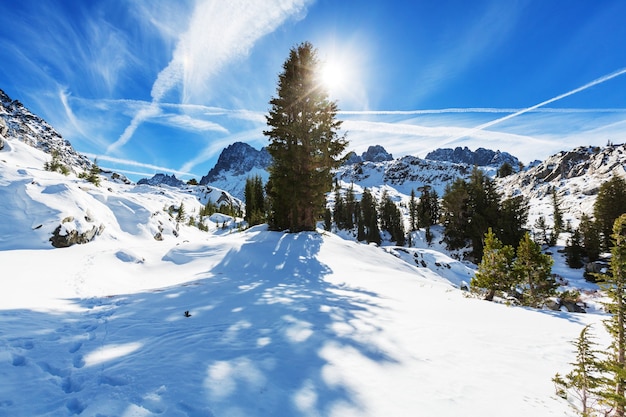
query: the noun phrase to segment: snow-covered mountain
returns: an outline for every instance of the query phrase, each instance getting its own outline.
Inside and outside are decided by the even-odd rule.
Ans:
[[[440,148],[430,152],[426,155],[425,159],[451,162],[470,165],[470,166],[493,167],[498,168],[505,163],[510,164],[513,169],[517,169],[520,165],[520,160],[507,152],[495,151],[483,148],[479,148],[475,151],[471,151],[468,147],[457,147],[455,148]]]
[[[271,164],[271,157],[265,148],[258,150],[246,143],[242,142],[235,142],[224,149],[221,153],[215,166],[204,176],[200,179],[199,184],[204,185],[209,184],[213,186],[227,191],[238,198],[243,200],[246,179],[252,176],[259,175],[266,182],[269,176],[267,169]]]
[[[542,162],[524,171],[497,180],[501,191],[508,196],[523,195],[530,199],[530,216],[531,224],[538,216],[543,216],[552,224],[553,205],[551,192],[555,189],[561,205],[565,220],[571,222],[573,226],[577,224],[582,214],[593,215],[593,206],[601,184],[616,175],[626,178],[626,144],[601,147],[580,147],[567,151],[563,151],[551,156]]]
[[[161,173],[156,173],[153,177],[148,179],[144,178],[140,179],[136,184],[143,185],[153,185],[151,186],[167,185],[173,187],[185,187],[185,182],[177,178],[174,174],[170,175],[165,174]]]

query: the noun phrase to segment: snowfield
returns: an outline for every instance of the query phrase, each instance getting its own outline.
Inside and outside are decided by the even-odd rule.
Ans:
[[[585,325],[592,323],[601,346],[609,344],[601,323],[602,313],[579,314],[528,309],[481,301],[458,288],[471,278],[472,269],[436,250],[375,247],[323,231],[294,234],[270,232],[263,225],[241,231],[224,225],[226,217],[208,219],[209,233],[174,221],[163,208],[183,203],[190,214],[202,206],[193,195],[168,188],[138,187],[105,180],[100,188],[76,178],[41,170],[49,156],[10,139],[0,154],[0,266],[0,416],[212,416],[216,417],[289,416],[399,416],[575,416],[568,403],[556,396],[551,379],[556,372],[567,372],[574,357],[571,343]],[[56,226],[70,215],[74,219],[63,224],[78,231],[103,223],[104,232],[88,244],[55,250],[47,240]],[[163,241],[152,238],[161,229]]]

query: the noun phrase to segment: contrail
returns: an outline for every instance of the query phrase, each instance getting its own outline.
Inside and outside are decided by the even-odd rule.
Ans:
[[[610,80],[626,73],[626,67],[596,79],[580,87],[547,100],[540,103],[508,115],[475,127],[470,129],[460,136],[454,137],[447,140],[446,143],[449,143],[467,136],[469,136],[476,132],[510,119],[544,106],[592,87]]]

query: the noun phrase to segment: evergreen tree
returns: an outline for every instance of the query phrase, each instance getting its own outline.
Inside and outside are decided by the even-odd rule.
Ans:
[[[338,108],[336,102],[328,100],[328,94],[320,80],[320,67],[315,48],[307,41],[291,49],[288,58],[283,65],[283,70],[278,79],[277,96],[270,100],[271,108],[266,118],[269,129],[263,133],[270,138],[270,143],[267,148],[273,160],[267,190],[270,203],[270,227],[275,230],[288,230],[294,232],[315,230],[316,223],[324,211],[326,193],[331,190],[332,182],[331,170],[340,164],[339,158],[347,146],[345,136],[338,136],[337,132],[341,125],[341,121],[336,120]]]
[[[264,189],[261,177],[257,175],[254,177],[247,178],[244,191],[245,209],[245,213],[244,220],[251,226],[262,224],[265,220],[265,200]]]
[[[543,254],[540,246],[531,239],[527,232],[520,242],[516,252],[516,257],[513,264],[513,269],[522,287],[522,301],[524,305],[535,307],[539,307],[545,299],[553,294],[558,286],[551,273],[551,269],[554,261],[551,256]]]
[[[411,189],[409,204],[409,217],[410,231],[415,231],[418,227],[418,223],[417,219],[418,215],[418,208],[417,210],[418,204],[416,198],[415,190]]]
[[[560,234],[563,230],[565,225],[564,223],[563,216],[560,206],[560,200],[557,194],[556,187],[552,187],[552,191],[553,215],[554,224],[553,229],[552,246],[556,245],[558,238]]]
[[[340,230],[346,229],[346,223],[347,225],[346,219],[347,215],[346,214],[346,206],[345,201],[341,193],[340,188],[336,188],[335,193],[335,198],[333,214],[334,220],[337,228]]]
[[[361,209],[361,217],[364,230],[365,240],[369,243],[381,244],[380,230],[378,224],[378,216],[376,204],[371,192],[366,188],[363,193],[360,205]]]
[[[626,399],[625,395],[626,387],[626,213],[615,219],[612,236],[613,244],[611,251],[610,274],[602,275],[603,283],[601,284],[610,301],[606,305],[607,310],[611,313],[611,317],[603,322],[613,340],[610,349],[609,359],[607,361],[607,369],[611,375],[610,381],[604,388],[602,393],[606,400],[613,406],[615,411],[614,415],[618,417],[624,417],[626,409]]]
[[[328,208],[326,208],[324,214],[324,229],[327,231],[331,231],[332,227],[332,213],[330,209]]]
[[[577,269],[583,267],[582,255],[583,257],[582,237],[580,232],[577,228],[572,234],[565,249],[566,257],[566,262],[570,268]]]
[[[90,168],[89,171],[80,173],[78,178],[85,179],[97,187],[101,186],[100,185],[100,177],[99,175],[101,171],[97,163],[97,159],[95,159]]]
[[[616,175],[612,179],[606,182],[600,187],[594,207],[594,215],[601,239],[601,249],[609,250],[611,243],[611,235],[614,222],[621,214],[626,213],[626,180]]]
[[[361,208],[362,204],[361,202],[357,202],[355,207],[356,211],[357,236],[357,240],[360,241],[365,241],[366,239],[365,226],[363,218],[363,214]]]
[[[356,201],[352,184],[346,192],[345,203],[345,228],[350,230],[354,228],[356,220]]]
[[[513,174],[513,168],[510,163],[506,162],[504,162],[500,167],[497,172],[497,177],[502,178],[510,175]]]
[[[517,196],[504,200],[501,204],[499,219],[497,223],[498,227],[498,235],[504,245],[514,246],[521,240],[526,232],[525,228],[528,218],[529,209],[528,200],[521,196]]]
[[[59,151],[56,149],[51,152],[52,157],[51,162],[44,162],[44,170],[54,172],[58,172],[64,175],[69,175],[70,171],[69,167],[62,163]]]
[[[175,220],[176,220],[177,223],[180,223],[184,221],[185,216],[186,212],[185,211],[184,202],[181,201],[181,203],[178,209],[177,215]]]
[[[444,239],[449,249],[453,250],[460,249],[466,246],[467,226],[469,219],[468,206],[468,202],[470,198],[468,187],[468,183],[459,178],[453,182],[447,184],[442,200],[442,221],[444,228]]]
[[[544,216],[539,216],[535,222],[534,227],[536,230],[535,234],[535,238],[538,243],[542,245],[547,245],[549,241],[548,236],[548,226],[546,220]]]
[[[516,283],[516,276],[511,273],[514,255],[514,250],[512,246],[508,245],[503,245],[501,241],[496,237],[491,228],[489,228],[484,239],[485,243],[483,251],[483,256],[474,278],[470,281],[472,289],[483,289],[487,290],[485,300],[492,301],[497,291],[500,291],[509,293],[515,290]]]
[[[381,229],[382,230],[389,232],[392,241],[395,241],[397,246],[403,246],[405,243],[405,234],[403,222],[403,217],[401,212],[395,203],[391,199],[385,191],[382,198],[380,211]]]
[[[584,254],[590,263],[599,259],[601,242],[600,241],[600,233],[596,224],[590,217],[585,214],[582,214],[579,229],[582,240],[582,245],[584,249]]]
[[[604,381],[602,373],[602,365],[599,356],[600,352],[596,350],[595,345],[589,332],[590,325],[586,325],[581,331],[577,340],[573,343],[576,349],[576,361],[572,363],[573,369],[563,377],[557,373],[553,379],[559,395],[567,399],[571,394],[579,404],[579,414],[583,417],[591,417],[596,415],[596,407],[600,404],[601,396],[598,389],[603,385]]]

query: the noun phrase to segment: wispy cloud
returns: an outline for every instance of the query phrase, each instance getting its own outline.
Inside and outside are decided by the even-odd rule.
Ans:
[[[107,153],[115,151],[128,142],[140,124],[155,114],[156,105],[175,89],[180,89],[183,103],[205,102],[211,93],[211,82],[214,76],[228,64],[246,55],[260,37],[272,32],[291,16],[301,13],[308,2],[307,0],[275,0],[272,5],[270,1],[236,1],[204,0],[197,3],[189,22],[188,28],[179,39],[170,62],[158,75],[151,89],[152,106],[147,110],[140,110],[131,121],[118,140],[109,146]]]
[[[626,74],[626,68],[622,68],[614,72],[598,78],[582,86],[544,101],[537,104],[500,118],[480,125],[468,130],[461,134],[448,139],[446,143],[453,142],[465,136],[474,135],[482,130],[521,115],[535,110],[549,104],[588,89],[599,84],[606,82],[621,75]]]

